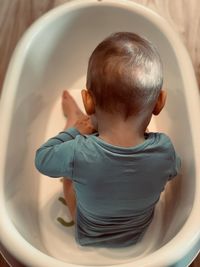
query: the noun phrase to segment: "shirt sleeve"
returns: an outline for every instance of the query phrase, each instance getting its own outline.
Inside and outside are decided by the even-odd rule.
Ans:
[[[181,165],[181,160],[179,156],[177,155],[175,151],[174,150],[173,165],[173,166],[171,174],[169,178],[169,180],[171,180],[175,177],[180,173]]]
[[[80,135],[79,131],[74,128],[67,129],[69,130],[61,132],[56,136],[50,139],[39,148],[36,152],[35,161],[35,165],[38,170],[43,174],[52,177],[66,177],[72,178],[73,174],[73,163],[74,159],[75,141],[75,136]]]

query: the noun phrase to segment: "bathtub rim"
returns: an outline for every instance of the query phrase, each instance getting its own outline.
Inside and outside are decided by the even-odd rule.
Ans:
[[[43,29],[48,22],[52,21],[63,14],[71,10],[85,8],[102,4],[120,8],[124,8],[128,10],[144,16],[167,36],[169,43],[173,44],[172,49],[176,51],[177,60],[180,66],[184,64],[186,70],[183,74],[183,68],[180,69],[185,89],[188,84],[195,89],[190,94],[193,104],[188,111],[190,119],[193,117],[191,125],[191,130],[193,138],[196,142],[196,146],[194,146],[195,162],[196,166],[198,166],[197,158],[200,156],[200,145],[197,141],[198,139],[197,128],[200,112],[199,97],[198,90],[192,64],[185,48],[177,35],[166,21],[156,13],[149,9],[143,6],[130,1],[120,0],[117,2],[113,0],[105,0],[101,1],[93,0],[85,0],[84,3],[80,0],[76,0],[62,5],[55,8],[44,15],[35,22],[32,25],[26,32],[18,44],[11,59],[4,82],[1,100],[0,115],[2,125],[5,125],[0,134],[0,145],[3,157],[0,163],[0,173],[2,172],[0,179],[1,184],[0,189],[2,219],[0,222],[1,229],[4,230],[3,244],[9,252],[19,259],[25,259],[28,264],[30,261],[30,249],[38,256],[34,259],[36,265],[43,257],[45,265],[47,260],[55,260],[55,266],[64,266],[63,262],[43,253],[28,243],[19,233],[11,221],[5,208],[5,201],[3,189],[3,185],[4,181],[3,177],[5,162],[6,149],[8,141],[8,134],[10,130],[13,111],[13,104],[17,94],[17,87],[21,71],[31,44],[38,32]],[[200,221],[200,216],[198,216],[198,204],[200,200],[200,179],[196,179],[197,185],[195,189],[195,195],[192,209],[185,223],[176,236],[173,237],[168,243],[157,250],[141,259],[133,262],[139,264],[144,260],[147,262],[154,258],[160,258],[159,263],[163,262],[163,258],[170,257],[169,263],[173,263],[184,256],[188,250],[196,244],[200,238],[200,225],[196,222]],[[173,245],[179,244],[183,249],[174,255],[174,251],[170,252],[174,246]],[[124,264],[119,264],[119,266],[131,266],[132,262]],[[189,91],[185,90],[185,95],[189,97]],[[196,176],[200,177],[200,171],[197,170]],[[14,241],[12,237],[12,234],[17,237]],[[154,260],[152,260],[152,266],[155,267]],[[15,246],[10,246],[15,240]],[[11,107],[5,105],[9,102]],[[4,111],[7,116],[2,116]],[[16,91],[11,91],[12,87]],[[67,263],[69,267],[72,264]],[[186,81],[190,78],[190,82]],[[181,246],[184,242],[185,246]],[[25,254],[25,247],[27,251]]]

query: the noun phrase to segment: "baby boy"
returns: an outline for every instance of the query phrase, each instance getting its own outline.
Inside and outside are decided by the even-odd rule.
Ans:
[[[90,57],[88,66],[86,90],[82,90],[82,98],[87,116],[82,113],[68,91],[63,92],[62,101],[63,111],[67,118],[65,130],[49,140],[37,150],[35,162],[37,169],[42,173],[51,177],[64,177],[63,187],[65,198],[75,224],[77,242],[81,245],[87,245],[109,247],[124,247],[137,243],[143,236],[153,218],[155,206],[167,182],[176,176],[180,165],[180,161],[168,136],[162,133],[145,132],[153,114],[158,115],[164,107],[166,99],[166,93],[162,88],[163,81],[162,64],[158,52],[151,42],[133,33],[127,32],[120,32],[111,35],[100,43],[95,49]]]

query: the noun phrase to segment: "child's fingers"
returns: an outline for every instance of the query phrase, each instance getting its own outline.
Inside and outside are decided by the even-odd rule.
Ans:
[[[83,134],[90,134],[96,132],[96,130],[92,122],[91,117],[90,117],[86,115],[81,115],[77,121],[76,122],[74,126]]]
[[[87,125],[89,131],[92,133],[96,132],[96,130],[92,122],[91,118],[89,118]]]

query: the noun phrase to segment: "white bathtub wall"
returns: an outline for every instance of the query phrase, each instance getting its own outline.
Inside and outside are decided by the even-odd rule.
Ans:
[[[177,180],[177,188],[180,189],[179,182],[185,184],[179,192],[180,198],[177,198],[177,203],[173,204],[174,211],[168,224],[169,232],[163,239],[163,243],[169,240],[180,229],[188,215],[193,202],[194,178],[191,173],[185,171],[191,167],[187,165],[193,160],[193,154],[190,129],[187,106],[184,99],[183,90],[183,78],[180,73],[174,52],[171,45],[162,33],[156,30],[155,28],[147,19],[135,16],[130,13],[120,11],[120,15],[123,19],[119,20],[119,10],[100,6],[98,12],[88,9],[80,14],[77,10],[73,14],[73,20],[64,14],[57,20],[49,24],[45,28],[41,27],[39,32],[33,37],[31,45],[27,47],[25,62],[17,87],[17,96],[14,105],[14,114],[10,132],[6,172],[7,181],[5,186],[10,189],[6,191],[10,216],[21,234],[33,245],[43,250],[38,223],[37,202],[39,191],[39,177],[33,165],[34,159],[34,151],[44,140],[45,131],[48,123],[48,117],[56,99],[59,97],[63,88],[71,88],[72,84],[86,73],[86,66],[89,55],[98,42],[111,33],[122,30],[139,32],[147,36],[157,45],[163,59],[165,72],[165,85],[168,91],[169,99],[166,109],[156,121],[156,125],[159,130],[167,132],[175,142],[177,149],[181,156],[187,155],[191,160],[186,159],[183,181]],[[180,142],[179,131],[185,139],[188,146],[186,147]],[[184,196],[188,205],[181,204],[181,211],[179,205],[183,200]],[[30,191],[25,194],[20,193],[30,187]],[[179,100],[183,108],[179,110]],[[185,124],[181,123],[183,116],[185,119]],[[186,181],[190,174],[190,184]],[[79,85],[84,88],[84,83]],[[9,168],[12,163],[14,168]],[[30,236],[30,231],[35,233]],[[13,186],[8,186],[11,182]],[[20,188],[23,183],[24,188]],[[178,224],[178,228],[173,226]],[[172,232],[170,226],[174,229]],[[185,194],[187,189],[187,197]]]
[[[95,12],[83,12],[81,16],[75,11],[72,19],[67,16],[53,22],[45,28],[41,28],[32,39],[31,45],[27,47],[24,66],[21,72],[17,87],[17,94],[13,108],[13,116],[9,136],[9,144],[5,170],[6,183],[5,181],[7,205],[10,217],[18,230],[29,243],[40,250],[45,252],[45,248],[40,234],[39,211],[40,177],[34,166],[34,151],[45,139],[51,112],[59,98],[63,88],[83,88],[87,62],[89,56],[96,44],[113,31],[125,30],[143,33],[156,43],[163,58],[165,70],[165,86],[168,91],[168,100],[166,108],[156,120],[156,126],[159,130],[164,131],[170,135],[183,159],[183,177],[176,179],[173,186],[169,185],[167,189],[170,195],[176,195],[176,200],[169,198],[165,199],[165,214],[163,228],[164,234],[160,241],[159,246],[163,245],[172,238],[181,228],[191,210],[193,202],[195,183],[194,153],[191,138],[191,126],[189,122],[189,101],[183,92],[184,82],[185,77],[180,72],[173,49],[162,33],[156,31],[148,21],[124,12],[123,18],[119,22],[117,9],[110,17],[108,6]],[[149,1],[145,4],[158,5],[157,1]],[[181,138],[184,138],[186,145],[181,142]],[[55,1],[56,5],[65,1]],[[43,8],[48,0],[43,1]],[[181,123],[183,117],[185,122]]]

